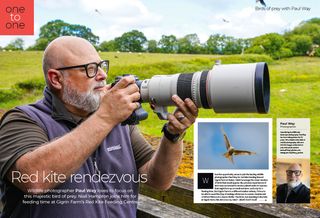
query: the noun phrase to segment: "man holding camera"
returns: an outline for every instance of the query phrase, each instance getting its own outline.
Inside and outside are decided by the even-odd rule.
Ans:
[[[139,90],[132,76],[123,77],[119,82],[112,87],[106,83],[109,62],[101,59],[93,46],[87,41],[78,37],[65,36],[56,39],[49,44],[44,53],[43,62],[43,69],[47,86],[44,92],[44,98],[34,104],[17,107],[5,114],[2,118],[0,125],[0,167],[2,199],[4,206],[2,217],[36,217],[131,217],[136,215],[138,190],[138,182],[143,182],[157,189],[164,190],[168,189],[172,184],[182,156],[182,138],[186,130],[193,124],[198,113],[196,105],[189,99],[182,100],[177,96],[171,97],[177,108],[174,113],[168,115],[168,122],[162,129],[164,135],[157,150],[153,151],[141,134],[136,126],[120,125],[141,105],[137,102],[140,97]],[[101,195],[91,195],[87,192],[102,193]]]

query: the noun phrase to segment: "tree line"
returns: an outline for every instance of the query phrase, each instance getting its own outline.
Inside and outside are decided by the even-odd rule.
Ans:
[[[300,56],[320,56],[320,18],[314,18],[302,22],[291,31],[286,31],[284,34],[272,33],[265,34],[257,37],[244,39],[220,34],[211,34],[205,43],[201,43],[199,38],[196,33],[186,35],[178,39],[175,35],[162,35],[160,40],[148,39],[141,31],[134,30],[124,33],[120,36],[108,41],[99,42],[99,37],[92,33],[91,29],[82,25],[69,24],[61,20],[57,20],[51,21],[41,27],[39,37],[34,44],[25,50],[44,50],[50,41],[60,36],[67,35],[79,36],[88,40],[100,51],[138,52],[161,53],[196,54],[241,54],[245,53],[264,54],[270,55],[272,58],[277,59],[285,57]],[[8,50],[23,50],[24,41],[20,38],[17,38],[1,49]]]

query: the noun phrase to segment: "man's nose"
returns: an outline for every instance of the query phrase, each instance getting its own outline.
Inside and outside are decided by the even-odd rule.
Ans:
[[[99,81],[106,80],[107,76],[105,72],[99,67],[98,70],[97,74],[95,78],[98,82]]]
[[[289,177],[293,178],[298,177],[294,174],[296,173],[292,173]]]

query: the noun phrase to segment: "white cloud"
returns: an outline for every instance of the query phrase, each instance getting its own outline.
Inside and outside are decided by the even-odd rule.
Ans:
[[[122,35],[124,33],[136,29],[143,32],[149,40],[150,37],[155,38],[155,32],[161,33],[161,30],[158,28],[162,19],[161,15],[153,12],[140,0],[119,0],[115,1],[109,0],[45,0],[39,0],[34,3],[43,11],[49,12],[45,16],[47,20],[61,19],[69,23],[76,23],[90,27],[93,33],[100,37],[100,41],[109,40]],[[57,13],[53,13],[53,11],[57,11]]]
[[[109,40],[122,35],[123,33],[136,29],[144,33],[147,38],[159,40],[162,35],[168,35],[172,34],[179,38],[192,33],[196,33],[200,39],[201,42],[205,42],[211,34],[219,33],[240,38],[252,37],[267,33],[273,32],[284,33],[285,30],[290,30],[303,20],[306,15],[301,13],[286,13],[267,11],[255,11],[255,3],[253,0],[241,2],[230,0],[226,0],[222,3],[218,1],[204,0],[197,2],[191,0],[181,1],[162,1],[162,2],[143,0],[119,0],[115,1],[109,0],[35,0],[35,20],[41,25],[55,19],[61,19],[68,23],[84,25],[92,29],[92,32],[100,37],[100,41]],[[12,37],[0,37],[0,45],[7,44]],[[26,37],[26,44],[33,44],[30,39]],[[230,21],[229,23],[223,22],[223,19]],[[38,37],[38,31],[34,34]],[[311,13],[308,17],[313,17]],[[315,9],[312,13],[316,14]],[[183,7],[179,6],[183,3]]]
[[[92,28],[93,32],[100,37],[100,42],[105,40],[109,40],[122,35],[123,33],[136,29],[143,32],[149,40],[155,36],[154,32],[161,32],[157,28],[162,20],[162,16],[151,11],[139,0],[120,0],[116,1],[108,0],[81,0],[80,5],[83,10],[95,20],[95,24]]]
[[[77,0],[36,0],[35,3],[36,7],[38,5],[43,8],[48,9],[56,9],[67,8],[71,8],[77,5]]]
[[[209,24],[208,26],[214,33],[218,33],[236,37],[241,38],[247,38],[256,36],[272,32],[283,32],[284,27],[289,24],[279,14],[272,12],[255,11],[255,8],[249,7],[241,10],[237,12],[231,11],[227,13],[217,15],[213,17],[214,23]],[[230,22],[228,23],[223,22],[222,19],[226,19]]]
[[[116,1],[108,0],[81,0],[81,3],[85,11],[89,13],[94,12],[99,15],[101,20],[108,24],[111,23],[114,25],[125,28],[131,26],[129,27],[143,28],[153,26],[160,22],[162,18],[161,16],[150,11],[141,1],[137,0],[120,0]],[[95,11],[98,10],[98,12]]]
[[[102,11],[108,12],[114,15],[117,14],[123,16],[131,16],[135,14],[136,13],[140,14],[141,13],[145,14],[148,13],[148,9],[138,0],[119,0],[115,1],[109,0],[81,0],[81,5],[85,6],[85,10],[89,11],[97,9],[97,10]]]

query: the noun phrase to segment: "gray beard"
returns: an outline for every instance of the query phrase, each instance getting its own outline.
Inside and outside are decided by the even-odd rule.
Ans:
[[[64,102],[84,111],[91,113],[97,110],[100,104],[100,96],[99,92],[95,92],[92,87],[89,92],[83,93],[81,93],[67,85],[65,85],[62,95],[62,99]],[[104,85],[105,85],[105,81],[103,81],[98,83],[93,87]]]
[[[302,181],[290,181],[292,182],[288,182],[288,186],[291,188],[294,188],[298,186],[301,182]]]

